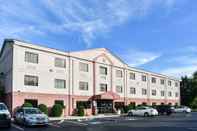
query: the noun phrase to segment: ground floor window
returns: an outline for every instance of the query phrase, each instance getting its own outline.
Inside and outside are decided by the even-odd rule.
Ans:
[[[55,104],[59,104],[60,105],[64,108],[65,108],[64,101],[62,100],[55,100]]]
[[[136,105],[136,103],[134,102],[130,102],[130,106],[131,105],[135,107]]]
[[[143,102],[142,105],[145,106],[148,104],[145,102]]]
[[[32,104],[33,107],[38,107],[38,100],[34,99],[26,99],[25,98],[24,103],[28,103]]]
[[[86,109],[90,109],[91,107],[91,102],[89,101],[77,101],[76,105],[77,103],[77,108],[82,107],[84,107]]]

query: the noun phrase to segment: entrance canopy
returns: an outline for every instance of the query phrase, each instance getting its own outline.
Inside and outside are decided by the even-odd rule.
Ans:
[[[95,99],[100,99],[111,100],[115,100],[120,99],[120,96],[118,94],[111,91],[109,91],[104,93],[103,93],[95,96]]]

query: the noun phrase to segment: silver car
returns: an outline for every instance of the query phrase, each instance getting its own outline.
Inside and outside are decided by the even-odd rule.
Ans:
[[[30,126],[39,125],[47,125],[49,121],[48,116],[41,112],[38,108],[24,107],[19,109],[18,109],[14,117],[16,123],[22,124]]]

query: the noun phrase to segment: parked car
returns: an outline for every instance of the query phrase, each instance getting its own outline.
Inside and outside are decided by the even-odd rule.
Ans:
[[[47,125],[49,121],[48,116],[43,113],[37,108],[28,107],[25,107],[18,109],[15,114],[14,117],[15,122],[21,124],[29,126],[40,125]]]
[[[176,113],[190,113],[191,112],[191,108],[190,108],[186,106],[181,106],[174,109],[175,114]]]
[[[141,107],[136,107],[136,109],[129,110],[128,115],[129,116],[146,116],[144,117],[153,116],[157,116],[158,115],[158,111],[156,109],[149,107],[143,106],[139,106]]]
[[[0,103],[0,126],[3,127],[10,127],[11,123],[11,117],[10,112],[9,112],[7,107],[4,103]]]
[[[174,111],[174,109],[169,105],[158,105],[157,107],[156,105],[157,112],[158,110],[159,115],[171,115]]]

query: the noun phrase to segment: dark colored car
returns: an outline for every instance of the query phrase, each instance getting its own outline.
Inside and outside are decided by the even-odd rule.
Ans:
[[[158,105],[157,107],[156,105],[157,112],[158,110],[159,115],[171,115],[173,112],[173,110],[170,105]]]
[[[7,107],[4,103],[0,103],[0,127],[10,127],[11,123],[11,117],[10,113],[7,108]]]

